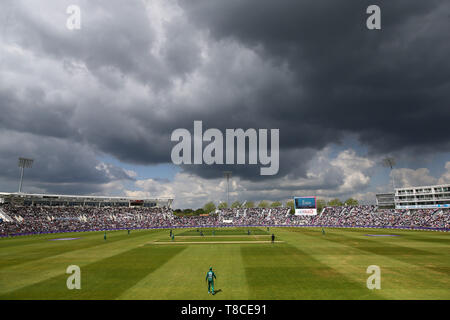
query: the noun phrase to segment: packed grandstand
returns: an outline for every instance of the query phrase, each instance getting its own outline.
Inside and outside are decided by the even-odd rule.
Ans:
[[[335,227],[364,227],[397,228],[430,229],[446,231],[450,231],[450,209],[428,209],[410,210],[380,209],[376,206],[348,206],[326,207],[318,214],[313,216],[292,215],[290,208],[283,207],[275,208],[245,208],[217,210],[208,216],[176,216],[169,207],[155,207],[151,208],[137,207],[79,207],[61,206],[57,207],[41,206],[21,206],[6,204],[0,207],[0,233],[1,237],[28,234],[103,230],[136,229],[195,227],[259,226],[312,226]]]

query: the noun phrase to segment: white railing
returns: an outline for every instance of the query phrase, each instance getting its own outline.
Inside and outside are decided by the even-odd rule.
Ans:
[[[12,217],[9,217],[0,207],[0,219],[1,217],[4,221],[9,222],[14,221],[10,218]]]

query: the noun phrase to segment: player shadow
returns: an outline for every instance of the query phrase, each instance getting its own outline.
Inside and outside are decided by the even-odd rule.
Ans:
[[[217,289],[219,290],[215,290],[214,295],[216,295],[221,292],[222,292],[222,289]]]

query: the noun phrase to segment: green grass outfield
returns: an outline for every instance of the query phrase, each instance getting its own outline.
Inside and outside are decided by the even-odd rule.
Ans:
[[[203,229],[203,237],[194,229],[174,229],[175,237],[173,242],[169,237],[169,230],[133,230],[129,236],[126,231],[107,231],[107,240],[103,239],[103,232],[85,232],[15,237],[0,240],[0,299],[205,299],[209,300],[224,299],[450,299],[450,234],[441,232],[370,229],[348,229],[326,228],[326,234],[322,235],[321,228],[270,228],[269,232],[264,228],[251,228],[251,234],[247,235],[248,228],[226,228],[215,230],[214,236],[211,229]],[[81,269],[81,290],[69,290],[66,285],[67,277],[66,270],[69,265],[78,265]],[[369,290],[366,286],[367,275],[366,270],[369,265],[378,265],[381,270],[381,290]],[[208,295],[205,277],[210,265],[217,272],[216,296]],[[387,237],[372,237],[365,234],[394,234],[399,236]],[[76,237],[80,239],[68,241],[48,241],[50,239]],[[276,236],[277,243],[270,243],[270,236],[273,232]]]

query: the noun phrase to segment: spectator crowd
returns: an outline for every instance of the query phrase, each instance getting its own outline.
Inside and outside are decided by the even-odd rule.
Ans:
[[[73,231],[84,231],[126,229],[137,229],[187,227],[251,226],[317,226],[340,227],[384,227],[429,228],[450,229],[450,209],[395,210],[380,210],[375,206],[347,206],[325,207],[322,212],[312,216],[303,216],[291,214],[290,209],[285,207],[271,208],[248,208],[220,209],[206,216],[175,216],[171,208],[115,207],[71,207],[17,206],[5,205],[0,208],[8,216],[10,221],[3,219],[0,223],[0,236],[19,234],[43,233]]]

